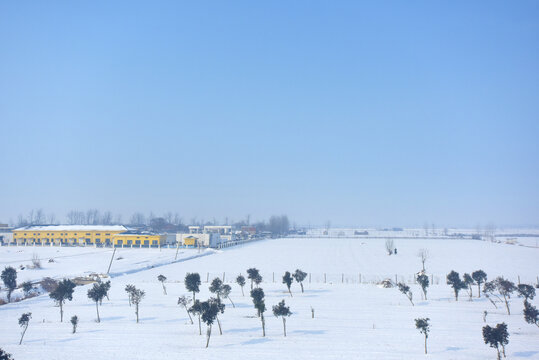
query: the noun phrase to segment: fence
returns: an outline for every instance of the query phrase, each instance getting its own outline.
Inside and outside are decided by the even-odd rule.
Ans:
[[[417,284],[416,278],[416,274],[378,274],[380,275],[359,273],[353,274],[349,273],[321,272],[309,273],[303,283],[306,284],[357,284],[379,284],[385,280],[389,280],[394,284],[400,282],[408,284]],[[227,272],[199,272],[202,283],[210,283],[214,278],[219,278],[225,283],[234,284],[239,273]],[[533,284],[539,284],[539,276],[531,275],[503,276],[516,284],[522,283]],[[262,284],[267,283],[282,283],[283,271],[275,272],[265,272],[261,271],[262,279]],[[446,285],[446,274],[427,274],[431,285]],[[183,283],[186,273],[179,273],[168,281],[170,282]],[[250,287],[250,281],[245,273],[241,273],[246,278],[246,282]],[[493,279],[502,274],[491,277]]]

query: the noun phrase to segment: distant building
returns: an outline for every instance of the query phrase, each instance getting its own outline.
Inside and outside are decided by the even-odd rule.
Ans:
[[[0,224],[0,245],[6,245],[12,243],[13,243],[13,235],[12,228],[7,224]]]
[[[191,233],[187,234],[183,233],[177,233],[176,238],[177,242],[182,246],[188,246],[199,247],[197,246],[206,247],[217,247],[224,242],[219,233]]]
[[[116,234],[112,236],[112,242],[115,247],[159,247],[165,244],[166,235],[148,232],[127,231],[127,232]]]

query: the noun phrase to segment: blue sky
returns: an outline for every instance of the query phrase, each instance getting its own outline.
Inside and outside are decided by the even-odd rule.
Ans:
[[[110,1],[5,1],[0,4],[0,162],[4,173],[0,177],[0,223],[36,207],[63,217],[69,210],[95,208],[121,213],[126,220],[134,211],[177,212],[185,219],[241,219],[249,213],[254,220],[285,212],[299,224],[321,224],[330,219],[333,224],[372,226],[422,226],[425,221],[442,226],[474,226],[491,222],[499,226],[539,224],[539,3],[535,1],[504,2],[294,1],[248,2]]]

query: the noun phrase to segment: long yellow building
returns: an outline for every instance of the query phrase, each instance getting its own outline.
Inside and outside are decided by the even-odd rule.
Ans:
[[[163,245],[166,237],[163,235],[148,233],[138,233],[132,232],[122,225],[47,225],[45,226],[30,226],[19,228],[13,230],[13,241],[18,245],[78,245],[87,246],[91,245],[100,246],[133,247],[157,247]]]

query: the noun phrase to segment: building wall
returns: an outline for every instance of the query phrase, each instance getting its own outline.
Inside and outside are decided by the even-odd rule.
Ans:
[[[152,247],[165,245],[166,235],[162,235],[130,234],[117,234],[113,236],[113,245],[117,247],[132,247],[130,246],[139,247]]]
[[[14,242],[20,245],[29,244],[27,245],[38,244],[42,244],[47,245],[52,243],[56,244],[77,245],[92,245],[96,244],[111,245],[112,241],[114,235],[123,232],[121,231],[83,230],[85,229],[73,231],[59,231],[45,230],[35,231],[31,229],[26,230],[14,230],[13,233]]]
[[[0,243],[5,245],[13,243],[13,234],[11,231],[7,232],[1,232],[0,230]]]
[[[176,234],[176,238],[180,245],[187,245],[191,246],[191,244],[188,240],[186,244],[185,238],[190,237],[197,237],[197,243],[195,246],[199,245],[205,247],[214,247],[221,242],[221,236],[216,233],[193,234],[181,233]]]

